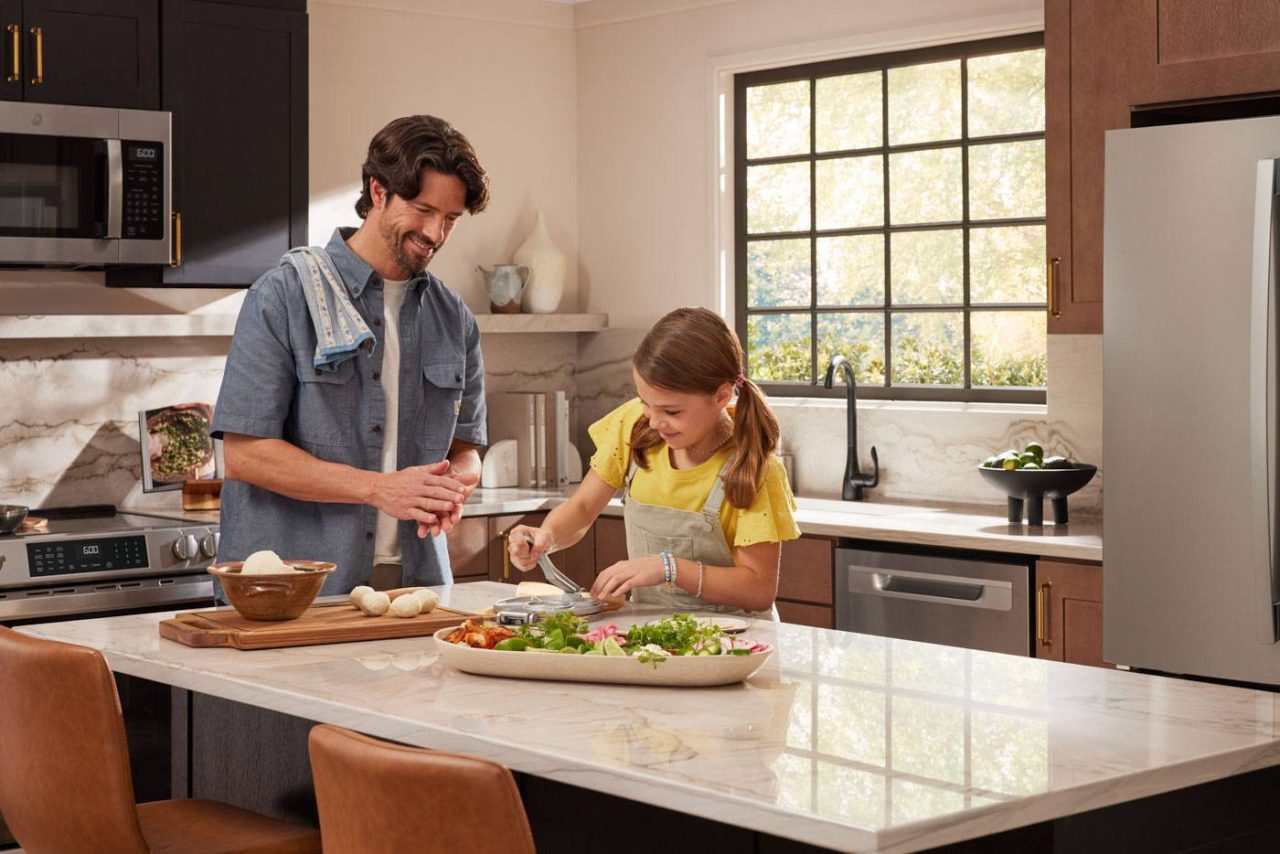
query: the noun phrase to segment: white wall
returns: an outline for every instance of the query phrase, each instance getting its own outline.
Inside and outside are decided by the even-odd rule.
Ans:
[[[507,262],[532,227],[536,209],[543,208],[553,240],[572,258],[577,248],[577,85],[572,7],[538,0],[378,0],[310,3],[310,241],[323,244],[336,226],[359,224],[352,207],[360,192],[360,170],[370,138],[387,122],[402,115],[425,113],[445,118],[469,138],[490,175],[492,200],[479,216],[464,218],[431,268],[477,312],[488,312],[488,299],[475,266]],[[577,271],[570,268],[560,310],[577,311]]]

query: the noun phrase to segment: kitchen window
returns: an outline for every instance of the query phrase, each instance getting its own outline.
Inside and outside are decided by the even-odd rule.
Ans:
[[[1044,402],[1047,373],[1045,293],[1045,135],[1043,34],[1030,34],[735,75],[735,178],[736,324],[747,351],[749,375],[771,394],[789,396],[839,395],[820,386],[831,357],[840,352],[854,364],[861,397],[926,400]]]

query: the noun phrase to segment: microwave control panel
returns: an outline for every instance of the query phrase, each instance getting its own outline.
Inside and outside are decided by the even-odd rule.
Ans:
[[[163,144],[158,142],[124,141],[122,145],[123,153],[123,195],[124,206],[120,237],[127,239],[163,239],[165,227],[164,216],[164,155]]]

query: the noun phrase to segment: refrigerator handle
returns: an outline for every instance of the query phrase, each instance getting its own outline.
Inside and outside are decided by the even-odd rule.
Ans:
[[[1257,640],[1264,644],[1275,644],[1280,637],[1278,633],[1277,580],[1275,553],[1277,535],[1275,506],[1276,474],[1276,306],[1276,226],[1280,218],[1280,199],[1277,195],[1280,160],[1266,159],[1258,162],[1255,198],[1251,302],[1250,365],[1250,447],[1252,482],[1255,609]]]

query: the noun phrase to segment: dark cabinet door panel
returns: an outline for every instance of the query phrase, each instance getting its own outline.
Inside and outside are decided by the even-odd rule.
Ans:
[[[167,271],[166,282],[196,285],[246,286],[275,265],[286,250],[306,242],[307,164],[306,15],[205,2],[179,2],[166,5],[164,40],[164,101],[173,112],[176,177],[174,207],[182,216],[182,266]]]
[[[22,74],[26,101],[145,109],[159,108],[159,30],[157,0],[24,0],[22,21],[23,37]],[[7,29],[4,54],[13,49]],[[8,77],[12,67],[5,69],[0,79]]]
[[[22,54],[24,40],[22,26],[22,0],[0,0],[0,100],[23,100]]]

